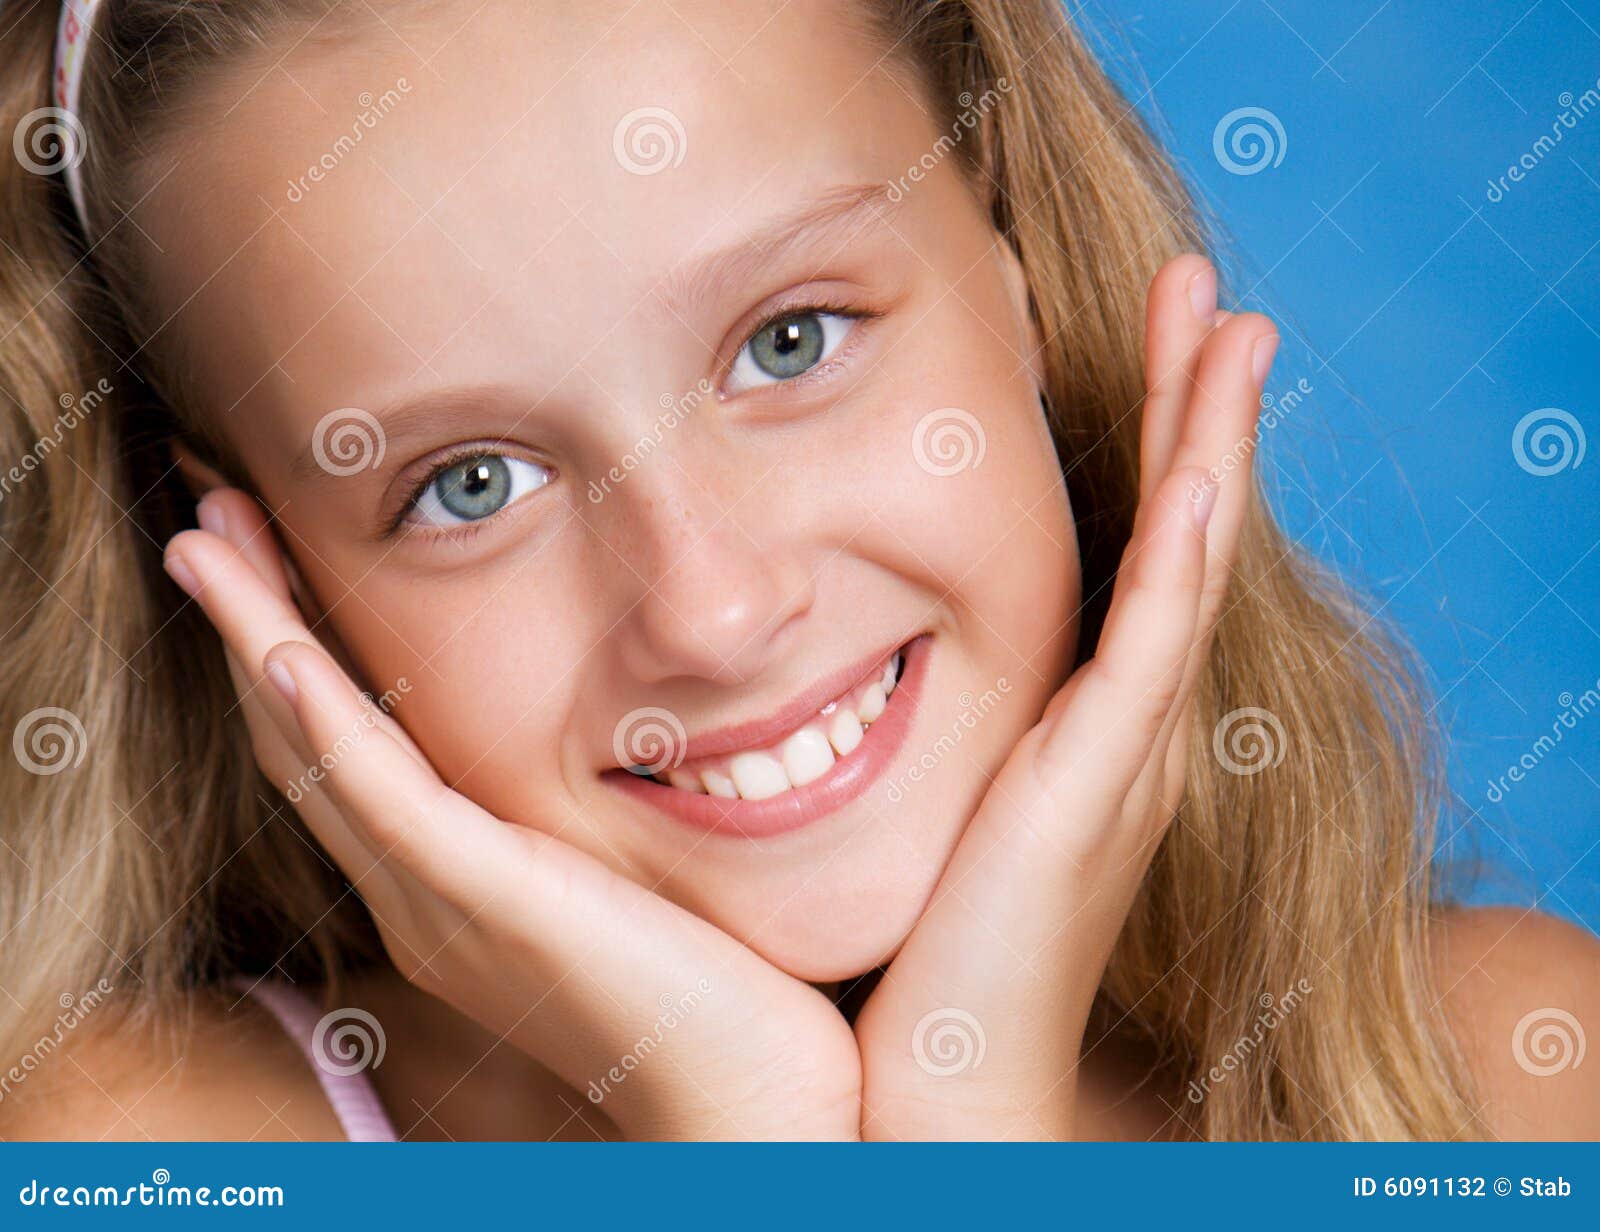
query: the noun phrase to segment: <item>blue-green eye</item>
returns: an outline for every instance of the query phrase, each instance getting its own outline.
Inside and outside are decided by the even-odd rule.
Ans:
[[[550,468],[506,455],[485,453],[463,457],[436,472],[418,495],[407,517],[408,521],[437,526],[479,521],[494,515],[525,495],[544,486],[555,476]]]
[[[840,314],[810,310],[779,317],[763,325],[742,347],[732,367],[729,383],[734,392],[756,386],[776,383],[799,376],[830,357],[848,334],[854,320]]]

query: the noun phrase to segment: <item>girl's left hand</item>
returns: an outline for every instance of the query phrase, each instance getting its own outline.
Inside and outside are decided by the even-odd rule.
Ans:
[[[1193,690],[1206,658],[1247,510],[1260,394],[1278,340],[1270,321],[1258,314],[1217,315],[1215,271],[1192,253],[1168,262],[1151,284],[1147,321],[1147,394],[1142,424],[1140,504],[1095,656],[1073,674],[998,773],[920,920],[861,1011],[855,1028],[863,1064],[863,1138],[1073,1138],[1078,1071],[1087,1017],[1112,950],[1148,866],[1183,796]]]

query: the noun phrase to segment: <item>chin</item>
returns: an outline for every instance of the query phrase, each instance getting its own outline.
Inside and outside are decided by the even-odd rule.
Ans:
[[[892,807],[882,804],[885,788],[881,784],[876,799],[859,801],[843,838],[835,837],[826,849],[811,848],[787,872],[732,881],[719,876],[717,888],[702,886],[695,908],[787,974],[811,983],[847,982],[884,965],[894,957],[925,911],[983,793],[984,780],[951,762]]]
[[[1043,706],[1042,688],[1014,688],[1003,673],[972,670],[928,631],[873,649],[765,719],[694,734],[672,765],[615,766],[600,778],[611,799],[625,801],[625,828],[660,841],[639,864],[654,871],[643,882],[742,942],[772,965],[800,980],[817,984],[851,980],[891,961],[920,919],[988,786],[1010,748]],[[814,769],[800,756],[832,742]],[[834,724],[843,718],[848,741],[834,740]]]
[[[818,984],[853,980],[891,961],[922,914],[937,881],[939,869],[931,869],[922,885],[864,886],[844,893],[832,888],[815,895],[798,897],[748,934],[745,942],[767,961],[797,979]]]

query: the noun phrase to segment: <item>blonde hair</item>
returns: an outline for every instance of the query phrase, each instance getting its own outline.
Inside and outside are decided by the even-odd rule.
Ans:
[[[333,2],[108,0],[95,26],[83,101],[88,157],[83,165],[93,249],[81,238],[58,180],[8,164],[0,177],[0,319],[14,322],[0,344],[3,457],[34,459],[18,481],[0,484],[0,594],[12,625],[0,646],[5,731],[57,733],[85,755],[62,773],[35,773],[49,740],[27,758],[0,758],[0,928],[7,940],[0,966],[0,1054],[13,1053],[66,996],[103,979],[125,994],[124,1013],[172,1021],[190,989],[236,970],[284,969],[300,978],[333,979],[341,966],[381,960],[381,948],[358,902],[254,764],[216,637],[160,572],[161,545],[189,520],[190,499],[172,471],[168,444],[182,434],[227,464],[227,453],[183,391],[180,362],[139,303],[140,237],[122,218],[148,186],[148,163],[217,63],[262,51],[285,27],[334,10]],[[1211,1139],[1460,1137],[1473,1122],[1468,1079],[1429,989],[1430,834],[1442,800],[1437,737],[1425,724],[1415,663],[1340,584],[1287,540],[1257,499],[1195,710],[1187,798],[1148,874],[1103,981],[1096,1029],[1138,1032],[1189,1086],[1178,1110],[1189,1131]],[[1085,653],[1091,653],[1137,500],[1145,289],[1166,259],[1206,245],[1196,212],[1173,168],[1073,30],[1057,0],[858,0],[896,62],[911,69],[942,124],[958,124],[958,100],[1003,93],[951,148],[1024,266],[1045,351],[1044,391],[1083,546]],[[0,35],[0,116],[8,132],[47,101],[55,5],[35,4]],[[1244,712],[1266,712],[1275,765],[1244,775],[1212,741]],[[93,392],[95,404],[63,428],[62,410]]]

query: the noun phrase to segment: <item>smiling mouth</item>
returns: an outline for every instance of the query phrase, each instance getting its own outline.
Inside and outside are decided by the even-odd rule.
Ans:
[[[852,682],[821,704],[797,702],[781,719],[725,731],[688,743],[687,753],[705,750],[653,775],[647,767],[618,768],[602,776],[618,788],[695,827],[758,837],[803,826],[839,809],[877,779],[902,744],[913,720],[928,657],[929,636],[922,635],[845,677]]]
[[[685,763],[653,776],[647,768],[630,768],[631,772],[679,790],[727,799],[763,800],[820,780],[842,759],[856,753],[872,724],[881,718],[901,677],[905,661],[904,649],[895,651],[871,679],[821,707],[814,717],[781,741],[762,748],[749,748],[725,755]]]

